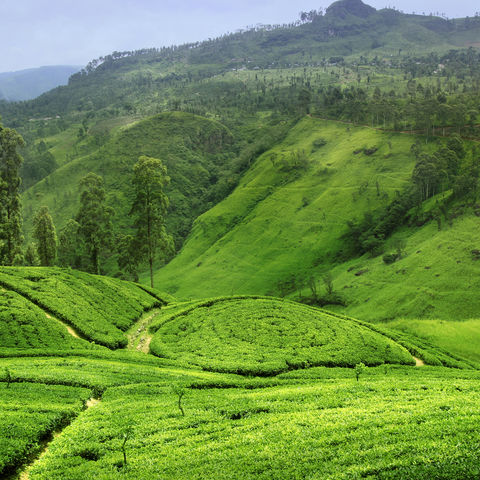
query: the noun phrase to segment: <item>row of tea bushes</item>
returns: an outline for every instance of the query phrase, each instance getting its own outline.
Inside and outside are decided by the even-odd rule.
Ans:
[[[24,268],[2,267],[0,271],[0,284],[6,289],[13,290],[76,329],[82,336],[112,349],[125,347],[128,342],[124,333],[141,315],[145,310],[165,304],[159,293],[154,296],[138,285],[133,283],[107,277],[92,275],[79,271],[56,268],[46,268],[36,267]]]
[[[229,299],[217,299],[187,306],[184,310],[176,311],[173,315],[164,317],[153,328],[155,334],[150,345],[151,352],[157,356],[182,361],[213,371],[262,376],[274,375],[289,370],[321,365],[332,366],[352,367],[361,362],[367,365],[377,365],[385,363],[414,364],[414,360],[406,349],[391,339],[355,322],[345,319],[341,320],[318,310],[296,303],[272,298],[250,297],[234,297]]]

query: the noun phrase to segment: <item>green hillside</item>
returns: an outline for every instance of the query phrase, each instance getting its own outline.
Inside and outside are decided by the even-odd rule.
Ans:
[[[230,196],[195,221],[191,235],[178,256],[157,274],[156,278],[166,290],[180,297],[197,297],[227,293],[280,293],[279,282],[299,274],[305,277],[316,272],[317,267],[328,268],[342,252],[343,246],[339,238],[346,229],[346,222],[393,199],[396,191],[401,189],[410,177],[414,162],[410,147],[415,138],[404,135],[386,134],[375,130],[307,117],[292,129],[284,141],[262,155],[241,180],[240,184]],[[379,148],[373,155],[365,155],[362,149]]]
[[[422,338],[436,345],[453,353],[467,357],[477,362],[480,362],[480,320],[476,319],[459,321],[453,321],[422,319],[400,319],[388,323],[388,327]]]
[[[320,473],[327,478],[341,479],[375,474],[379,478],[410,478],[475,478],[478,416],[471,415],[480,395],[476,365],[422,339],[283,299],[264,297],[225,297],[176,304],[168,295],[146,290],[134,283],[57,268],[1,268],[0,405],[4,413],[0,424],[11,433],[0,435],[0,474],[33,480],[45,479],[124,478],[149,479],[160,473],[170,478],[210,478],[213,471],[218,478],[270,478],[276,471],[281,479]],[[124,345],[123,330],[139,334],[147,328],[153,337],[149,348],[156,356],[138,352],[135,345],[113,351],[78,339],[68,325],[99,343]],[[302,445],[302,463],[291,445]],[[251,465],[251,449],[261,453]],[[360,458],[351,451],[364,451]],[[399,455],[407,448],[409,455]]]
[[[302,305],[265,298],[228,298],[223,301],[203,303],[163,318],[160,325],[154,323],[150,328],[155,334],[150,345],[150,351],[156,355],[200,366],[204,369],[223,372],[259,375],[274,375],[290,369],[318,366],[354,366],[361,362],[371,366],[384,363],[413,364],[413,359],[405,349],[384,336],[346,319],[336,318]]]
[[[480,303],[477,293],[480,287],[480,265],[472,253],[478,245],[478,235],[480,220],[473,212],[473,208],[464,206],[464,213],[453,221],[452,225],[445,224],[439,232],[436,221],[431,221],[421,228],[399,231],[392,239],[387,251],[393,251],[395,238],[406,238],[405,256],[391,265],[385,265],[381,256],[373,259],[367,255],[335,268],[332,273],[335,278],[335,287],[346,297],[348,306],[345,310],[351,315],[367,320],[381,321],[404,318],[416,319],[423,318],[449,320],[462,320],[478,318]]]
[[[86,342],[69,338],[72,334],[111,348],[126,347],[127,341],[124,332],[142,315],[143,311],[167,303],[171,298],[167,295],[148,291],[138,285],[107,277],[95,276],[72,270],[45,268],[25,268],[1,267],[0,272],[0,284],[3,289],[2,301],[4,309],[8,306],[8,313],[3,311],[5,324],[1,328],[9,328],[10,332],[2,332],[3,346],[23,348],[28,347],[53,347],[60,350],[64,348],[85,348],[90,346]],[[65,335],[66,325],[75,329],[69,335]],[[58,325],[58,320],[62,321],[65,325]]]
[[[90,348],[90,344],[81,339],[72,336],[64,325],[54,319],[48,314],[24,297],[13,291],[7,291],[2,286],[0,301],[0,347],[19,348],[40,348],[57,347],[61,346],[66,349],[71,348]]]
[[[168,230],[173,234],[179,246],[188,231],[193,219],[208,208],[222,192],[218,192],[220,186],[228,189],[228,178],[224,178],[231,169],[232,154],[230,150],[232,140],[229,131],[217,122],[189,114],[179,112],[163,114],[143,120],[121,129],[112,139],[89,155],[82,156],[63,165],[48,177],[26,191],[23,196],[24,210],[27,218],[31,220],[39,203],[48,206],[58,228],[63,227],[68,220],[76,215],[79,202],[78,186],[80,179],[88,173],[93,172],[103,176],[106,189],[109,193],[108,203],[115,209],[115,222],[118,229],[127,232],[132,222],[128,215],[133,198],[132,182],[133,167],[141,154],[162,159],[172,180],[167,191],[171,202],[171,210],[168,221]],[[27,222],[26,230],[31,231],[31,224]]]
[[[296,291],[302,297],[311,293],[307,285],[314,279],[318,290],[323,290],[322,277],[329,271],[337,297],[346,307],[332,307],[366,320],[379,321],[403,317],[457,319],[476,318],[479,306],[474,291],[478,290],[479,265],[473,252],[477,247],[478,216],[475,204],[461,203],[451,207],[450,221],[442,220],[441,228],[429,213],[443,197],[424,205],[422,226],[411,225],[398,231],[385,245],[384,253],[394,252],[397,240],[407,242],[401,260],[387,266],[380,254],[373,258],[369,253],[348,261],[347,222],[372,213],[391,202],[409,183],[414,163],[410,147],[416,140],[415,136],[383,133],[374,129],[305,118],[292,130],[284,141],[262,155],[241,180],[239,186],[229,197],[196,220],[191,234],[180,253],[164,268],[158,271],[156,278],[163,288],[181,298],[234,293],[286,295]],[[438,139],[424,147],[432,150],[438,147]],[[365,149],[377,149],[372,155],[365,154]]]
[[[480,435],[480,243],[480,49],[480,17],[448,20],[430,15],[407,15],[389,7],[378,11],[359,0],[339,0],[325,10],[303,12],[294,24],[259,26],[211,40],[167,48],[112,53],[91,62],[64,85],[27,102],[0,103],[0,477],[10,480],[303,479],[478,480]],[[147,199],[164,194],[134,191],[133,167],[141,155],[159,159],[166,165],[169,175],[167,229],[175,240],[175,254],[158,247],[154,290],[143,272],[138,283],[123,281],[146,266],[136,262],[156,243],[147,234],[131,243],[125,235],[133,234],[132,199],[146,211],[164,211]],[[84,228],[61,231],[79,211],[81,191],[92,208],[84,209],[84,226],[102,227],[91,236]],[[51,211],[60,243],[55,259],[55,237],[47,213],[33,221],[43,204]],[[101,205],[103,180],[107,205],[115,210],[111,231],[105,219],[110,211]],[[91,171],[95,189],[89,193],[78,184]],[[100,275],[85,274],[89,261]],[[144,230],[153,231],[150,215]]]

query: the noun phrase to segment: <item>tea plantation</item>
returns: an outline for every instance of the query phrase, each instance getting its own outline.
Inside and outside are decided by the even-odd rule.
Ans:
[[[94,276],[78,271],[69,271],[56,268],[16,268],[2,267],[0,271],[0,285],[5,290],[16,292],[40,307],[49,314],[54,315],[75,329],[78,334],[87,339],[110,348],[126,347],[127,339],[123,332],[131,326],[144,310],[167,303],[168,296],[146,290],[138,285],[105,277]]]
[[[480,476],[478,453],[480,446],[480,372],[474,358],[464,358],[433,341],[415,336],[410,330],[395,330],[282,299],[254,296],[221,297],[180,302],[164,294],[127,282],[68,270],[33,268],[0,268],[0,427],[0,478],[27,480],[146,479],[344,479],[367,478],[394,479],[476,479]]]
[[[412,357],[405,348],[382,335],[347,319],[340,319],[299,304],[264,298],[246,298],[207,302],[186,310],[180,311],[165,319],[156,332],[150,347],[155,355],[172,359],[177,359],[198,365],[205,369],[223,372],[258,375],[272,375],[289,369],[323,365],[352,367],[361,362],[370,365],[386,363],[409,364],[413,363]],[[157,328],[154,324],[151,329]]]

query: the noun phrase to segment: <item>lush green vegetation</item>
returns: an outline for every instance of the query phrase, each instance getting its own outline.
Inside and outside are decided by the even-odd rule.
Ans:
[[[371,366],[384,363],[413,364],[412,356],[403,348],[389,339],[351,321],[339,319],[298,304],[265,298],[235,298],[202,303],[165,317],[149,328],[156,332],[150,346],[151,352],[158,356],[198,365],[207,370],[254,375],[274,375],[290,369],[307,368],[320,365],[352,367],[361,362]]]
[[[345,379],[344,371],[323,373],[311,383],[288,383],[278,387],[218,389],[184,389],[183,403],[184,417],[178,407],[178,396],[170,387],[152,384],[114,388],[106,391],[101,403],[82,415],[81,419],[68,427],[31,471],[31,479],[88,478],[93,475],[99,479],[130,478],[145,479],[160,476],[168,478],[280,478],[304,477],[345,479],[365,477],[407,479],[412,478],[473,479],[478,473],[478,417],[475,413],[479,399],[478,374],[457,378],[437,370],[413,375],[407,367],[384,372],[375,368],[357,383],[352,373]],[[126,466],[121,446],[126,434],[128,439],[125,444]]]
[[[0,390],[0,403],[2,411],[0,422],[2,434],[0,438],[0,475],[5,479],[7,474],[14,472],[17,466],[28,460],[30,456],[40,450],[43,442],[49,438],[51,432],[64,427],[75,417],[80,413],[90,395],[90,390],[66,386],[53,385],[49,386],[24,383],[13,383],[6,389],[4,384]]]
[[[349,478],[478,480],[480,373],[478,313],[480,307],[479,187],[479,55],[475,47],[480,29],[479,17],[453,20],[372,9],[358,0],[341,0],[325,11],[303,13],[296,24],[259,27],[206,42],[165,49],[116,53],[92,62],[66,85],[27,103],[0,103],[3,122],[22,133],[26,146],[14,130],[0,126],[0,264],[0,299],[0,475],[24,469],[31,480],[150,478]],[[142,210],[150,187],[132,170],[140,157],[154,163],[166,195],[158,195],[158,235],[152,239],[142,229],[150,212]],[[139,260],[155,269],[155,284],[168,293],[119,279],[82,273],[81,269],[135,280]],[[154,263],[151,247],[159,240],[166,247],[172,234],[177,255],[164,267],[166,248]],[[55,430],[72,423],[47,445]],[[46,453],[34,460],[43,445]]]
[[[413,336],[422,338],[435,345],[456,354],[472,360],[476,362],[480,362],[480,320],[476,319],[457,321],[434,320],[424,319],[399,319],[388,323],[389,328],[401,331]]]
[[[74,348],[90,348],[89,344],[83,340],[74,337],[68,332],[66,327],[56,320],[47,314],[41,309],[15,292],[2,289],[0,299],[0,346],[12,348],[59,348],[63,349]]]
[[[141,315],[144,310],[166,303],[158,293],[155,297],[138,285],[106,277],[94,276],[73,270],[40,268],[13,268],[2,267],[0,271],[0,283],[4,288],[13,290],[74,328],[83,337],[110,348],[126,347],[127,339],[124,333]],[[118,298],[122,299],[119,303]]]
[[[191,234],[179,255],[163,269],[158,272],[156,280],[168,291],[180,297],[214,295],[229,293],[259,293],[284,294],[297,289],[295,277],[306,279],[341,259],[342,251],[348,245],[339,238],[347,229],[347,221],[366,211],[388,204],[409,180],[414,164],[414,156],[410,152],[412,139],[404,135],[386,134],[369,128],[353,126],[306,117],[291,130],[285,140],[261,156],[246,173],[240,184],[230,196],[196,220]],[[353,154],[357,150],[374,146],[378,149],[373,155]],[[320,148],[314,144],[320,139],[326,143]],[[295,160],[298,153],[301,161]],[[288,284],[283,288],[281,282]]]
[[[68,343],[40,342],[32,329],[28,345],[3,345],[0,351],[0,407],[8,413],[3,420],[15,424],[14,435],[4,434],[3,465],[10,471],[21,468],[53,432],[71,422],[27,470],[30,479],[57,478],[151,478],[160,473],[170,478],[209,478],[214,470],[218,478],[290,478],[295,475],[319,475],[323,478],[349,478],[374,474],[377,478],[475,478],[478,422],[475,408],[479,400],[478,373],[474,365],[413,336],[286,300],[263,297],[222,297],[200,301],[173,303],[140,319],[136,326],[149,327],[154,336],[150,347],[160,358],[135,351],[82,348],[82,341],[72,349]],[[76,288],[81,313],[83,299],[111,314],[109,300],[114,298],[116,311],[126,312],[142,300],[138,291],[148,294],[134,284],[55,268],[2,268],[1,284],[9,283],[49,305],[68,310],[66,303],[53,303],[49,292],[55,291],[59,299]],[[10,314],[35,322],[45,312],[14,291],[4,292]],[[433,364],[457,367],[415,367],[410,352]],[[104,321],[96,316],[91,324],[102,326]],[[99,301],[94,292],[101,288],[103,299]],[[28,339],[29,329],[19,330]],[[257,453],[252,462],[252,447]],[[98,400],[85,403],[91,396]]]

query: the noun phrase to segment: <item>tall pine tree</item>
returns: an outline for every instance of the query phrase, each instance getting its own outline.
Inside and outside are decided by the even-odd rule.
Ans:
[[[130,214],[134,215],[136,231],[135,238],[136,249],[139,261],[146,260],[149,266],[151,286],[154,287],[153,274],[153,266],[158,255],[165,259],[173,248],[172,237],[166,233],[165,220],[169,203],[167,196],[164,192],[164,188],[169,182],[166,169],[161,160],[145,156],[141,156],[135,165],[133,183],[135,190],[135,197]]]
[[[37,243],[37,252],[42,266],[52,266],[55,262],[57,251],[57,239],[55,227],[52,218],[49,213],[47,206],[42,206],[35,216],[33,221],[34,227],[33,236]]]
[[[19,191],[21,180],[19,176],[19,170],[22,163],[22,157],[18,154],[17,149],[25,144],[23,139],[15,130],[3,127],[0,123],[0,264],[7,265],[12,265],[22,254],[21,249],[23,241],[21,207]]]
[[[106,205],[106,196],[103,179],[99,176],[93,173],[89,173],[80,182],[81,189],[80,206],[76,219],[79,225],[79,233],[83,238],[86,249],[90,259],[90,269],[93,273],[100,274],[100,264],[101,258],[104,254],[112,245],[113,229],[111,219],[114,213],[112,208]]]

